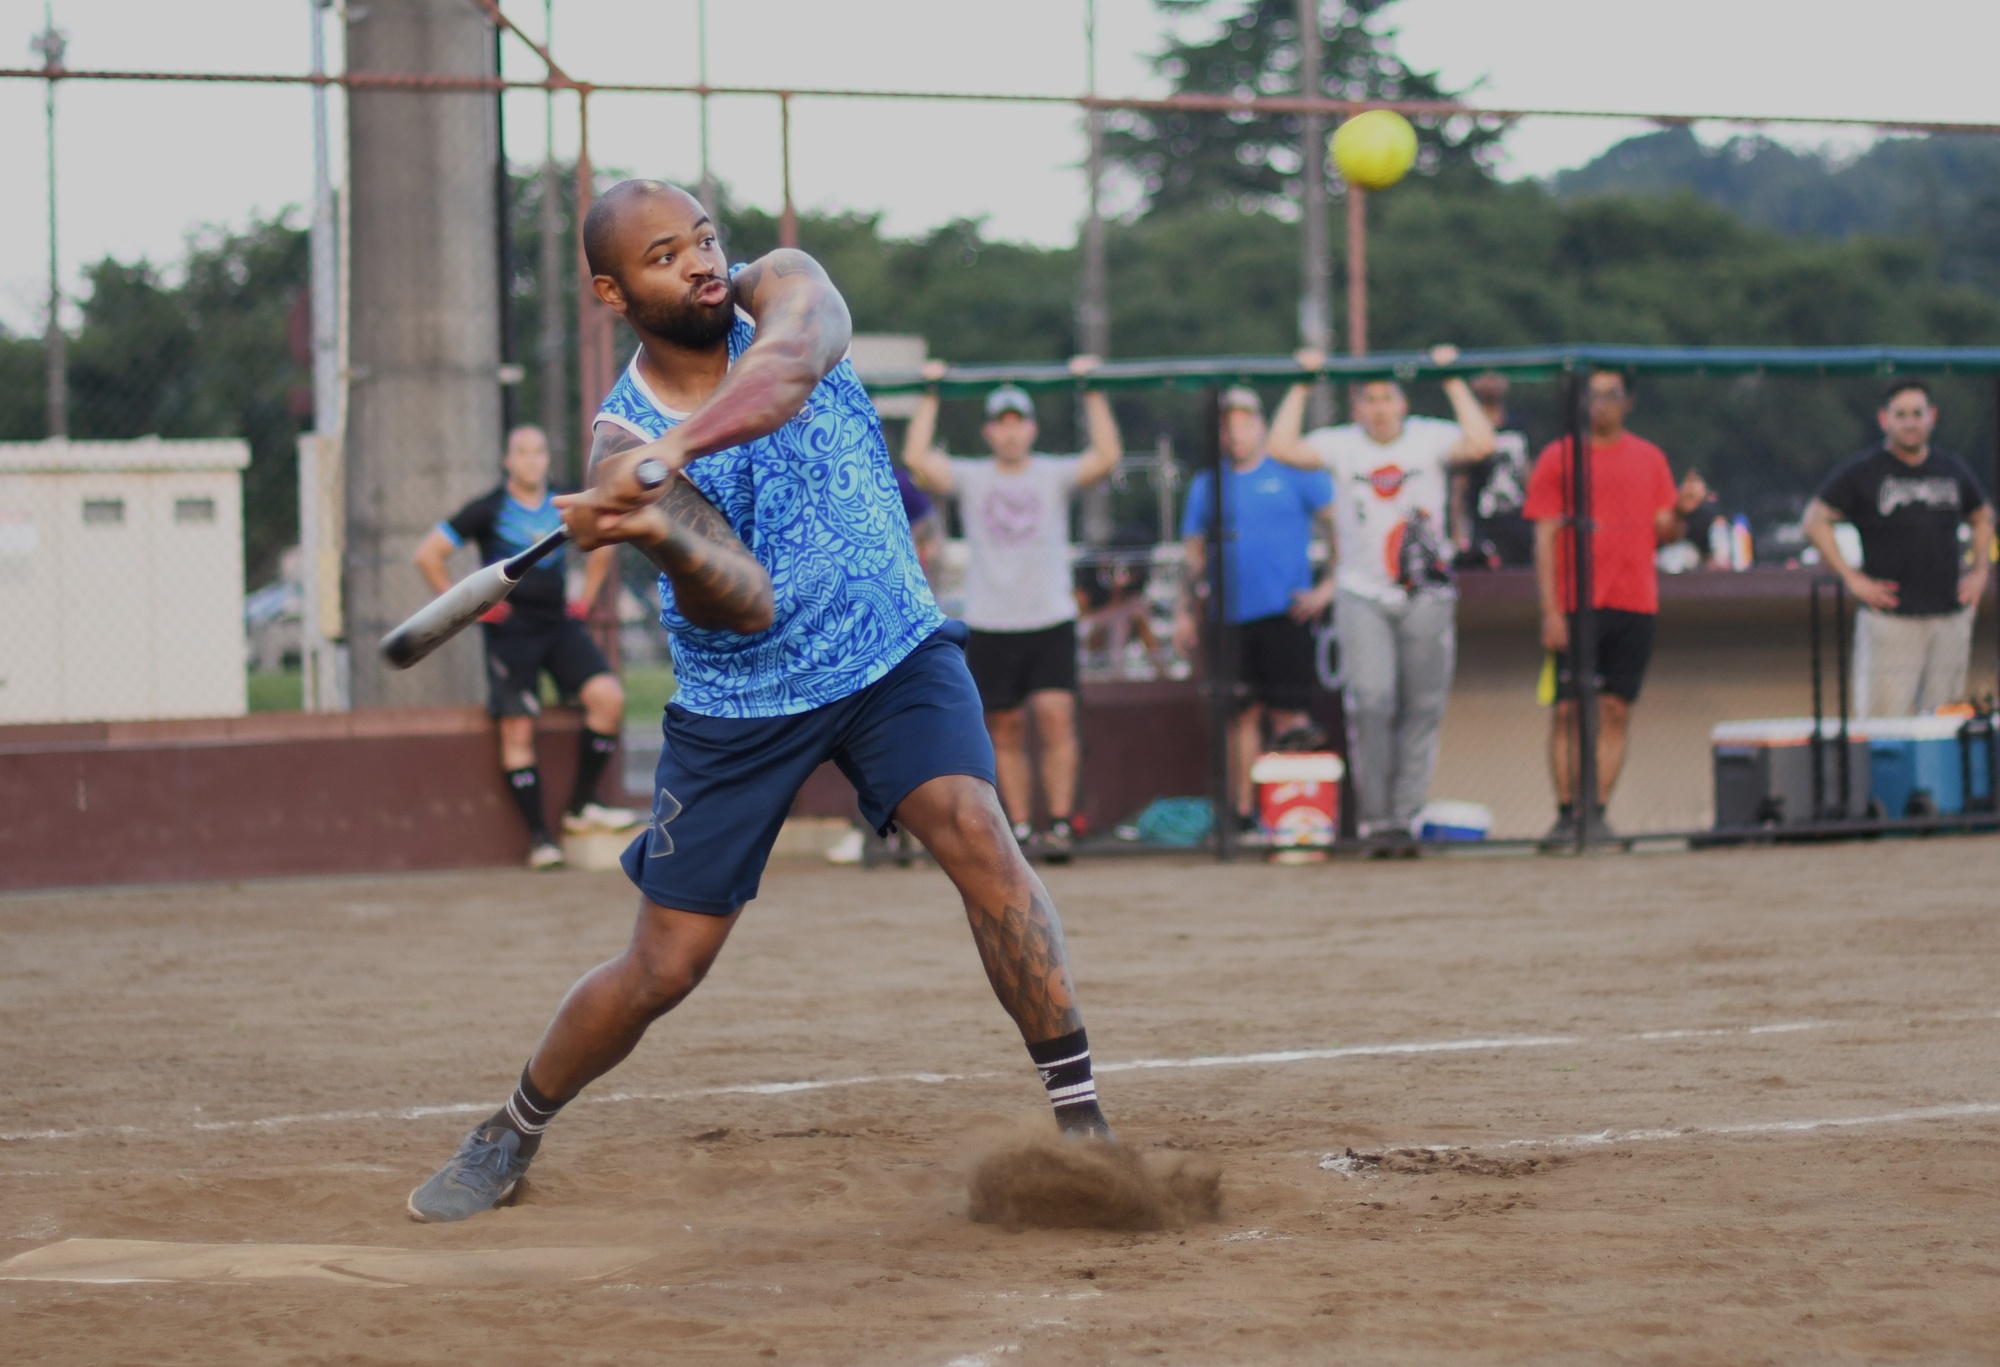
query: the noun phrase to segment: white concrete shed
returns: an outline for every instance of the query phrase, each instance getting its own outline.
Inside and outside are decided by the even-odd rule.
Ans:
[[[246,710],[241,474],[251,456],[243,440],[142,440],[0,443],[0,724],[242,715]]]

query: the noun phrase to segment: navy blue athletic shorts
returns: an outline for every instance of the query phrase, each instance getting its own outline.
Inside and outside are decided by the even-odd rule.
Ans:
[[[967,775],[995,782],[994,755],[980,700],[964,660],[965,626],[953,620],[936,631],[879,681],[845,698],[802,714],[761,718],[715,718],[668,705],[650,825],[622,855],[622,866],[647,899],[663,907],[728,916],[755,896],[771,849],[801,787],[822,762],[831,759],[855,786],[863,817],[886,834],[898,804],[924,782],[946,775]]]

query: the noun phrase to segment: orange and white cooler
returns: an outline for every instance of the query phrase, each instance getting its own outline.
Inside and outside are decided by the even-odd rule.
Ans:
[[[1274,847],[1331,845],[1338,832],[1338,793],[1345,766],[1340,756],[1329,752],[1269,753],[1256,758],[1250,775],[1257,788],[1260,819]]]

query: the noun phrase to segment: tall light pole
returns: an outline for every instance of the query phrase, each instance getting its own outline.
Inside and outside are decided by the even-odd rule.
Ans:
[[[573,487],[581,484],[581,471],[571,468],[569,456],[571,448],[567,389],[565,303],[569,296],[570,274],[565,262],[567,240],[563,231],[560,201],[560,178],[554,153],[554,90],[545,93],[545,158],[540,177],[538,226],[539,248],[537,277],[540,306],[538,351],[541,407],[540,419],[550,448],[553,469],[563,472]],[[545,0],[545,50],[553,52],[553,0]]]
[[[338,303],[336,213],[331,177],[328,89],[320,83],[312,91],[314,174],[314,199],[309,241],[311,284],[312,366],[315,433],[332,436],[339,428],[340,384],[338,346]],[[326,74],[324,15],[334,0],[312,0],[312,71],[318,77]]]
[[[799,244],[796,213],[792,188],[791,159],[791,96],[789,92],[781,92],[779,96],[780,114],[782,202],[779,224],[779,245],[788,248],[797,248]]]
[[[1323,114],[1304,114],[1301,131],[1302,183],[1301,292],[1299,304],[1299,336],[1301,345],[1325,352],[1332,344],[1327,218],[1326,153],[1327,128]],[[1320,0],[1296,0],[1301,93],[1309,97],[1322,96]],[[1325,426],[1333,420],[1331,388],[1323,382],[1314,386],[1308,420],[1313,427]]]
[[[1109,323],[1105,231],[1100,202],[1103,121],[1101,111],[1093,106],[1086,109],[1087,149],[1086,153],[1087,207],[1083,228],[1079,286],[1076,307],[1077,348],[1081,353],[1102,356],[1109,351]],[[1082,539],[1089,545],[1102,545],[1110,541],[1114,531],[1109,484],[1100,482],[1085,493],[1080,501]],[[1086,92],[1093,97],[1097,94],[1096,45],[1096,0],[1085,0]],[[1084,439],[1087,421],[1081,394],[1075,407],[1079,447]]]
[[[1087,151],[1086,156],[1087,208],[1083,234],[1080,284],[1076,313],[1079,351],[1102,356],[1109,348],[1109,332],[1104,225],[1101,212],[1100,195],[1102,160],[1102,113],[1093,106],[1086,110]],[[1096,0],[1087,0],[1085,9],[1086,93],[1096,96]]]
[[[42,57],[47,80],[45,99],[47,175],[48,261],[48,299],[45,338],[45,374],[46,434],[50,439],[67,439],[69,432],[66,374],[66,336],[62,330],[57,213],[55,114],[56,84],[63,67],[68,34],[54,26],[51,6],[45,1],[45,26],[43,32],[31,41],[30,49]]]
[[[344,540],[343,390],[340,369],[339,244],[331,164],[327,85],[313,86],[313,209],[309,234],[311,348],[314,431],[299,438],[299,478],[302,704],[306,711],[346,711],[349,702],[341,619],[341,550]],[[310,0],[312,73],[320,78],[326,75],[325,15],[334,0]]]
[[[712,176],[710,158],[710,98],[706,90],[709,78],[706,14],[706,0],[697,0],[697,28],[698,84],[704,88],[699,97],[700,178],[699,196],[704,207],[712,217],[716,214],[715,197],[715,184]]]
[[[1366,193],[1350,181],[1346,193],[1348,315],[1348,350],[1351,355],[1362,356],[1368,353],[1368,319],[1366,225]]]

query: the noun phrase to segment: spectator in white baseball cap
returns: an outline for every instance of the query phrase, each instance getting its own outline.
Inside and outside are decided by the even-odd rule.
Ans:
[[[966,660],[980,692],[995,750],[1000,794],[1018,840],[1049,859],[1066,859],[1073,838],[1079,753],[1076,730],[1077,612],[1069,556],[1069,511],[1072,494],[1109,476],[1122,458],[1122,440],[1110,406],[1100,390],[1084,394],[1090,446],[1080,455],[1050,456],[1034,451],[1038,434],[1033,399],[1011,384],[986,395],[982,433],[993,459],[954,458],[934,446],[939,400],[934,388],[924,394],[906,432],[903,461],[919,483],[935,494],[957,497],[968,550],[964,617],[970,629]],[[1026,741],[1031,713],[1039,745],[1042,794],[1051,820],[1049,829],[1037,835],[1031,823],[1034,771]],[[1096,357],[1078,356],[1069,363],[1071,372],[1083,380],[1099,365]],[[942,378],[942,361],[925,365],[926,379]]]

